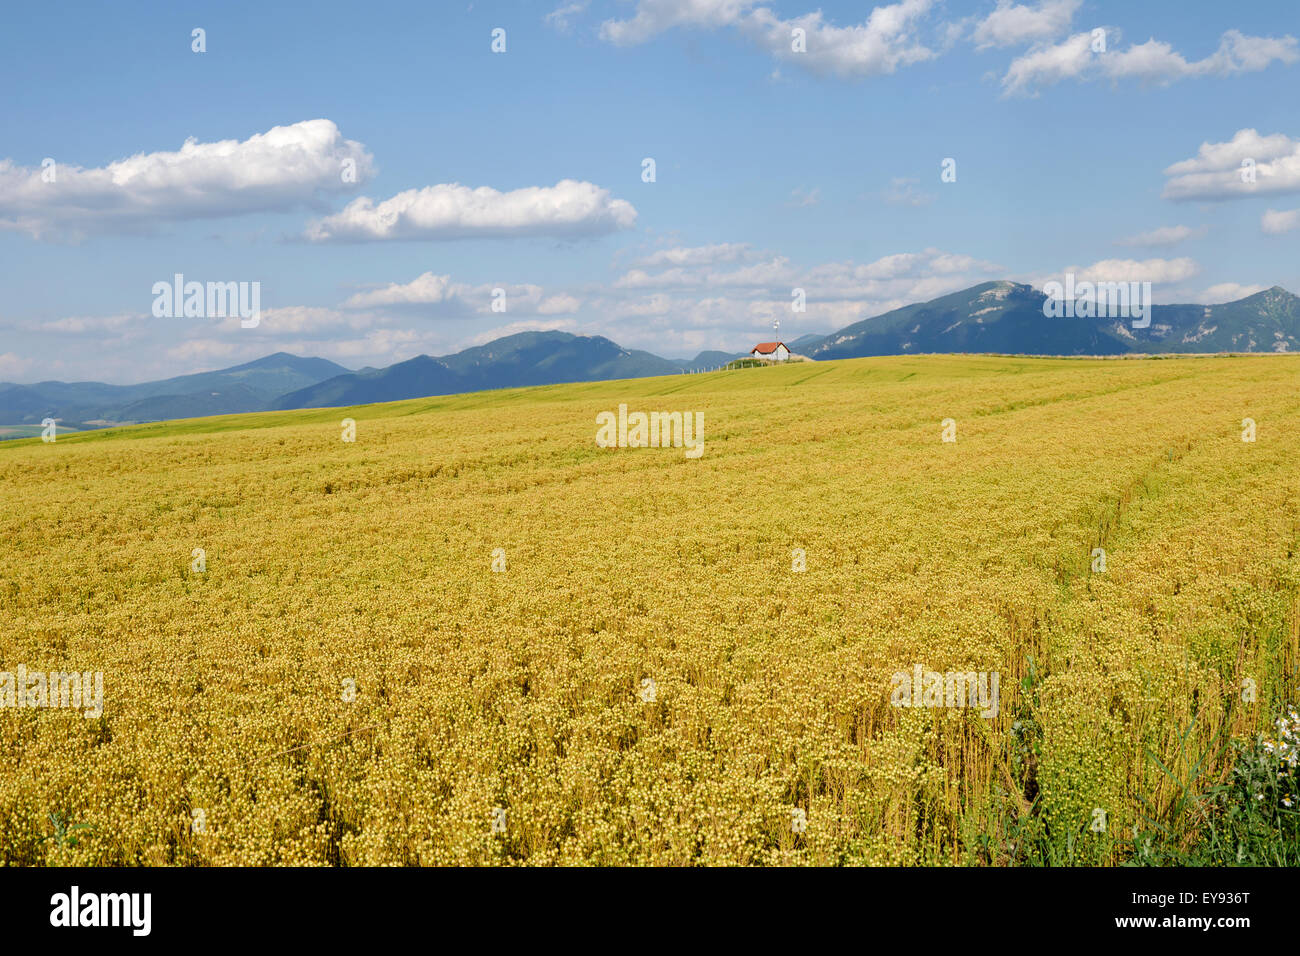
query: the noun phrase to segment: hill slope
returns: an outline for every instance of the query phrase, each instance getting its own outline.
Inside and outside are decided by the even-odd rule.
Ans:
[[[746,352],[704,351],[689,360],[665,359],[648,352],[624,348],[606,338],[548,331],[519,333],[442,357],[421,356],[383,368],[351,371],[326,360],[279,353],[232,368],[128,386],[93,383],[40,382],[34,385],[0,384],[0,424],[32,425],[49,416],[61,419],[64,427],[91,427],[98,422],[134,422],[238,413],[253,410],[354,405],[492,389],[572,382],[636,378],[715,368]],[[899,354],[946,353],[990,353],[1036,355],[1114,355],[1134,352],[1300,351],[1300,298],[1279,287],[1222,305],[1154,305],[1150,327],[1135,330],[1129,320],[1097,318],[1049,318],[1043,313],[1044,295],[1030,286],[997,280],[861,320],[826,336],[804,335],[790,343],[793,350],[816,360]]]
[[[1300,350],[1300,298],[1278,287],[1232,302],[1214,306],[1173,304],[1152,306],[1150,327],[1135,330],[1130,319],[1098,318],[1050,318],[1044,314],[1045,295],[1031,286],[1005,281],[985,283],[926,302],[910,305],[854,323],[821,339],[804,353],[817,360],[878,355],[936,353],[989,353],[1042,355],[1109,355],[1137,352],[1191,353],[1231,351],[1247,352]]]
[[[1241,352],[1300,352],[1300,298],[1279,286],[1236,301],[1217,305],[1158,305],[1153,310],[1151,327],[1147,329],[1133,329],[1113,320],[1109,323],[1115,335],[1129,340],[1134,351],[1187,353],[1232,351]]]
[[[1294,695],[1300,550],[1295,460],[1300,454],[1296,355],[1120,360],[902,356],[721,373],[479,392],[356,409],[356,442],[343,443],[335,410],[299,410],[156,424],[0,445],[0,576],[5,662],[104,675],[103,715],[0,712],[0,865],[911,864],[1127,863],[1145,846],[1188,851],[1177,786],[1157,770],[1196,754],[1209,784],[1228,775],[1229,739],[1252,741]],[[678,448],[599,448],[595,416],[626,402],[632,409],[702,413],[704,455],[692,461]],[[997,697],[941,710],[898,706],[897,678],[917,669],[999,677]],[[1104,807],[1117,834],[1156,815],[1148,843],[1089,832],[1093,807]],[[74,846],[51,840],[48,812],[86,826]],[[1006,840],[1031,807],[1042,824],[1031,840]],[[1247,414],[1259,423],[1258,442],[1241,442],[1238,424]],[[1239,689],[1247,675],[1259,692],[1255,706],[1242,706]],[[490,832],[494,807],[507,808],[506,835]],[[805,810],[808,839],[791,832],[793,809]],[[955,419],[956,442],[942,442],[941,419]],[[1095,547],[1107,552],[1106,572],[1091,570]],[[183,825],[202,808],[206,834]]]
[[[628,350],[601,336],[578,336],[556,331],[518,333],[440,359],[424,356],[369,373],[343,375],[283,396],[273,406],[279,409],[347,405],[519,386],[643,377],[679,373],[686,363],[663,359],[644,351]]]
[[[122,386],[93,382],[69,383],[50,381],[27,385],[0,384],[0,424],[31,424],[52,416],[70,424],[96,421],[135,422],[242,412],[266,408],[277,396],[349,371],[342,366],[321,358],[305,358],[281,352],[244,364],[217,371],[197,373],[157,381]]]
[[[1097,323],[1084,320],[1052,320],[1043,315],[1044,294],[1027,285],[1003,281],[985,283],[926,302],[905,307],[858,322],[827,336],[807,354],[817,360],[891,354],[992,352],[1014,354],[1086,355],[1119,354],[1130,350],[1123,340]]]

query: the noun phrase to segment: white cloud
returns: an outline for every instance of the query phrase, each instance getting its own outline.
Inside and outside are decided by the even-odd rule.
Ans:
[[[484,345],[503,337],[529,331],[562,331],[577,332],[577,323],[572,320],[523,320],[488,330],[472,337],[462,347],[470,347]]]
[[[806,332],[825,332],[889,310],[965,288],[1003,272],[998,264],[930,247],[920,252],[890,255],[868,262],[838,261],[802,267],[779,255],[724,268],[711,261],[677,265],[688,257],[663,260],[664,269],[634,268],[589,300],[590,313],[600,317],[602,333],[624,345],[664,353],[664,341],[691,348],[717,347],[731,349],[771,338],[771,321],[781,319],[781,337],[794,338]],[[808,311],[796,314],[790,308],[793,288],[803,288]]]
[[[1189,239],[1204,237],[1208,232],[1208,227],[1202,226],[1194,229],[1185,225],[1159,227],[1153,230],[1124,238],[1116,241],[1116,245],[1142,247],[1153,247],[1172,246]]]
[[[589,0],[574,0],[574,2],[567,3],[562,5],[546,15],[545,22],[563,32],[568,30],[570,26],[570,19],[586,10],[589,4]]]
[[[810,190],[805,190],[801,187],[796,187],[792,192],[790,202],[791,205],[801,207],[816,206],[820,201],[820,187],[815,187]]]
[[[151,232],[167,222],[226,217],[256,212],[285,211],[319,201],[321,195],[354,189],[344,178],[345,163],[353,163],[358,183],[373,173],[373,159],[359,142],[343,139],[333,121],[318,119],[275,128],[247,139],[202,143],[190,138],[175,152],[140,153],[97,169],[56,162],[53,182],[43,182],[41,168],[18,167],[10,159],[0,160],[0,228],[24,232],[36,238],[83,238],[89,234]]]
[[[998,0],[996,8],[976,26],[972,38],[979,49],[1017,45],[1048,39],[1059,35],[1068,29],[1075,13],[1081,4],[1081,0],[1043,0],[1038,5],[1017,4],[1010,0]]]
[[[172,376],[180,372],[225,367],[279,351],[329,358],[348,364],[385,366],[423,354],[445,354],[458,348],[458,342],[492,324],[510,320],[522,328],[557,328],[577,325],[574,317],[585,309],[585,298],[573,291],[525,284],[455,282],[448,276],[426,272],[405,283],[392,283],[352,294],[339,307],[297,305],[263,308],[257,329],[242,329],[238,315],[221,319],[157,319],[148,314],[68,317],[50,320],[0,322],[1,328],[27,338],[43,355],[34,361],[15,348],[7,364],[15,378],[38,367],[45,378],[55,371],[80,379],[139,381]],[[65,349],[58,345],[78,336],[92,337],[95,348]],[[507,314],[493,312],[494,289],[504,289]],[[44,355],[75,356],[70,363]],[[449,321],[413,322],[413,318]]]
[[[0,381],[19,378],[33,365],[32,360],[21,357],[12,352],[0,354]]]
[[[391,283],[382,288],[354,294],[343,303],[343,308],[358,309],[388,306],[439,305],[455,301],[457,297],[450,276],[426,272],[406,284]]]
[[[1004,95],[1030,92],[1033,87],[1052,84],[1064,79],[1079,79],[1090,67],[1094,66],[1091,34],[1086,32],[1076,34],[1056,45],[1039,47],[1012,61],[1002,81]]]
[[[1297,40],[1289,35],[1278,38],[1255,37],[1246,35],[1231,29],[1224,34],[1218,51],[1208,61],[1204,71],[1225,75],[1243,72],[1258,72],[1266,69],[1274,62],[1290,64],[1300,59]]]
[[[964,255],[947,253],[934,248],[929,248],[920,253],[905,253],[886,256],[865,264],[843,263],[832,263],[816,267],[809,271],[809,277],[814,284],[827,284],[839,290],[858,289],[877,293],[880,288],[870,283],[904,282],[911,287],[930,279],[960,276],[972,280],[967,284],[975,284],[978,276],[1001,272],[1001,267],[994,263]]]
[[[700,279],[696,274],[684,268],[680,267],[653,274],[641,269],[631,269],[614,281],[614,288],[623,289],[635,289],[652,288],[661,289],[675,287],[691,287],[700,285]]]
[[[1074,273],[1076,282],[1120,282],[1149,281],[1153,283],[1176,283],[1195,276],[1200,273],[1200,266],[1192,259],[1184,257],[1175,259],[1154,258],[1145,260],[1121,259],[1102,260],[1085,267],[1072,266],[1063,271]]]
[[[358,363],[384,366],[410,359],[422,354],[436,354],[443,351],[441,337],[433,333],[411,328],[375,328],[362,337],[322,342],[319,347],[312,343],[286,343],[284,349],[299,354],[318,354],[342,363]]]
[[[221,368],[263,357],[274,351],[329,358],[355,368],[365,364],[384,366],[422,354],[439,354],[448,350],[448,327],[439,323],[420,324],[389,315],[311,306],[290,306],[263,310],[257,330],[242,330],[237,318],[219,323],[197,320],[158,320],[147,315],[126,317],[130,321],[124,325],[120,317],[62,319],[37,325],[19,323],[15,329],[41,332],[40,352],[50,352],[48,335],[55,332],[65,335],[95,334],[95,349],[54,348],[54,356],[28,361],[26,374],[41,378],[130,382],[164,378],[187,372]]]
[[[793,278],[794,272],[788,268],[788,258],[776,257],[769,260],[742,266],[725,272],[702,267],[713,263],[703,262],[691,267],[680,266],[664,270],[653,274],[642,269],[631,269],[612,283],[614,289],[639,290],[701,289],[712,286],[762,286],[787,283]]]
[[[893,178],[891,182],[889,188],[881,193],[881,199],[888,204],[915,207],[919,208],[930,204],[938,197],[934,194],[926,192],[918,188],[920,180],[913,178]]]
[[[123,313],[110,316],[74,316],[28,323],[22,327],[26,330],[41,333],[53,333],[77,335],[88,334],[120,333],[145,321],[144,316],[133,313]]]
[[[166,350],[165,354],[167,358],[179,362],[200,363],[229,362],[239,351],[239,346],[235,343],[223,340],[195,338],[187,340]]]
[[[703,29],[734,28],[778,59],[822,73],[850,76],[894,73],[896,68],[932,58],[935,54],[917,38],[914,31],[933,5],[933,0],[907,0],[874,8],[865,21],[856,25],[842,27],[826,22],[820,10],[787,20],[765,7],[755,7],[755,0],[640,0],[631,19],[605,21],[600,29],[601,38],[618,45],[636,45],[677,27]],[[793,30],[804,30],[806,52],[795,52],[792,47]]]
[[[1299,143],[1291,141],[1285,134],[1262,136],[1253,128],[1239,130],[1228,143],[1202,143],[1196,157],[1173,164],[1164,171],[1166,175],[1176,176],[1238,168],[1242,159],[1251,158],[1260,161],[1282,158],[1293,155]]]
[[[374,325],[377,317],[344,312],[326,307],[288,306],[262,310],[259,326],[262,335],[299,334],[324,334],[358,329]]]
[[[1288,210],[1283,211],[1268,209],[1261,218],[1261,228],[1264,233],[1272,235],[1279,235],[1294,230],[1300,226],[1300,209]]]
[[[659,250],[638,260],[639,265],[647,267],[655,267],[667,265],[678,266],[706,265],[721,262],[730,262],[753,258],[753,252],[747,243],[719,243],[710,245],[691,247],[676,247]]]
[[[1300,60],[1296,39],[1290,36],[1278,38],[1247,36],[1234,29],[1223,33],[1217,51],[1199,61],[1188,61],[1167,43],[1151,39],[1123,50],[1109,48],[1104,52],[1094,52],[1091,32],[1077,33],[1055,45],[1039,46],[1013,61],[1002,81],[1004,95],[1021,94],[1067,79],[1088,79],[1133,80],[1164,85],[1182,79],[1209,75],[1223,76],[1262,71],[1274,63],[1290,64]]]
[[[1229,282],[1213,285],[1197,296],[1196,301],[1201,304],[1211,305],[1235,301],[1263,291],[1268,287],[1261,285],[1245,285]]]
[[[791,282],[797,274],[790,266],[787,257],[776,257],[771,260],[740,266],[729,271],[710,271],[703,277],[702,286],[706,288],[756,288],[787,284]]]
[[[852,26],[838,27],[825,21],[820,10],[789,20],[783,20],[767,8],[756,8],[741,24],[742,30],[772,54],[785,62],[809,68],[814,72],[849,77],[895,73],[898,68],[932,59],[937,54],[918,39],[915,29],[932,7],[932,0],[904,0],[898,3],[874,8],[865,22]],[[806,35],[806,52],[797,53],[792,50],[792,30],[803,29]]]
[[[639,0],[634,16],[628,20],[607,20],[601,25],[600,34],[603,39],[618,45],[630,45],[642,43],[665,31],[678,27],[715,28],[737,24],[754,4],[755,0]]]
[[[609,191],[590,183],[565,179],[551,187],[527,187],[503,193],[489,187],[472,188],[455,183],[407,190],[378,203],[366,196],[353,200],[340,212],[309,224],[305,236],[312,241],[427,240],[545,236],[572,238],[605,234],[633,227],[638,213],[628,201],[611,198]]]
[[[679,301],[664,293],[654,293],[647,296],[625,299],[611,297],[598,299],[594,305],[611,319],[655,317],[667,315],[679,306]]]
[[[343,303],[342,308],[350,310],[374,310],[379,313],[414,314],[436,318],[467,318],[491,313],[496,290],[504,291],[507,308],[513,313],[549,315],[574,313],[581,305],[581,299],[567,293],[549,294],[541,286],[530,284],[471,284],[455,282],[448,276],[426,272],[407,283],[391,283],[383,287],[354,294]]]
[[[566,294],[559,294],[543,298],[537,305],[537,313],[543,315],[575,314],[582,306],[582,300],[574,296]]]
[[[1300,139],[1292,140],[1281,133],[1263,137],[1253,128],[1239,130],[1227,143],[1202,143],[1196,157],[1173,164],[1164,170],[1167,181],[1161,196],[1174,200],[1218,200],[1288,193],[1300,191]],[[1243,163],[1253,164],[1253,183],[1243,171]]]

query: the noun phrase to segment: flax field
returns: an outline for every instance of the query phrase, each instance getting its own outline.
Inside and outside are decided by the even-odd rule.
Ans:
[[[1053,861],[1110,866],[1139,859],[1146,843],[1190,847],[1214,820],[1188,812],[1187,793],[1230,778],[1233,742],[1257,740],[1296,699],[1300,600],[1300,357],[1283,355],[1104,360],[929,356],[875,358],[479,393],[352,408],[261,413],[0,442],[0,671],[102,672],[102,712],[39,706],[0,706],[0,865],[1015,865],[1046,846]],[[618,408],[703,413],[703,449],[598,447],[596,416]],[[961,707],[897,707],[890,681],[917,668],[999,675],[996,715]]]

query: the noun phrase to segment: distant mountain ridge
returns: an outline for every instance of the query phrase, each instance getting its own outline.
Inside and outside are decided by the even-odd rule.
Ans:
[[[281,352],[228,369],[127,386],[88,382],[42,382],[31,385],[0,384],[0,425],[31,425],[51,416],[74,428],[278,409],[355,405],[497,388],[665,375],[712,369],[749,352],[705,351],[690,360],[665,359],[646,351],[626,349],[604,337],[548,331],[516,333],[445,357],[420,356],[383,368],[352,371],[325,359],[300,357]],[[1037,355],[1117,355],[1129,353],[1300,352],[1300,298],[1278,286],[1232,302],[1216,305],[1153,305],[1149,328],[1134,329],[1129,318],[1049,318],[1044,311],[1045,294],[1028,285],[996,280],[867,318],[824,336],[805,334],[786,345],[815,361],[881,355],[940,353],[995,353]]]
[[[0,425],[31,425],[51,416],[72,429],[287,408],[349,405],[505,387],[663,375],[713,369],[744,353],[702,352],[690,360],[666,360],[648,352],[625,349],[601,336],[585,337],[559,332],[524,332],[440,358],[421,356],[384,368],[353,371],[325,359],[301,357],[282,352],[227,369],[126,386],[89,382],[41,382],[30,385],[0,383]]]
[[[804,348],[804,354],[818,360],[878,355],[975,352],[1038,355],[1112,355],[1130,353],[1179,353],[1293,351],[1300,349],[1300,298],[1277,286],[1236,301],[1217,305],[1152,305],[1149,328],[1134,329],[1128,318],[1050,318],[1044,313],[1045,294],[1027,285],[1006,281],[988,282],[923,303],[906,306],[847,326]]]
[[[283,351],[229,369],[198,373],[157,381],[123,386],[92,382],[69,383],[49,381],[26,385],[0,383],[0,424],[39,423],[44,417],[53,417],[74,428],[104,422],[137,422],[261,410],[267,408],[278,396],[350,370],[326,359],[297,357]]]
[[[579,336],[557,331],[518,333],[438,359],[422,356],[383,369],[341,375],[282,396],[273,407],[280,409],[348,405],[507,387],[656,376],[717,367],[736,356],[705,351],[689,361],[663,359],[649,352],[625,349],[603,336]]]

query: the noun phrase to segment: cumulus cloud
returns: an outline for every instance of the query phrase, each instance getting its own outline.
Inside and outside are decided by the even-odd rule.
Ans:
[[[642,43],[668,30],[678,27],[715,28],[738,24],[754,5],[754,0],[639,0],[633,17],[626,20],[606,20],[600,28],[600,36],[609,42],[620,45],[630,45]]]
[[[121,333],[140,323],[142,319],[138,313],[121,313],[109,316],[72,316],[49,320],[40,320],[21,324],[23,330],[41,333],[53,333],[75,335],[101,335],[107,333]]]
[[[888,204],[915,207],[919,208],[930,204],[937,198],[936,194],[925,192],[919,188],[919,180],[915,178],[893,178],[889,187],[881,193],[881,199]]]
[[[492,305],[498,289],[503,293],[509,312],[542,315],[571,314],[581,308],[581,299],[567,293],[549,293],[543,287],[532,284],[471,284],[453,281],[450,276],[426,272],[407,283],[391,283],[382,287],[357,293],[349,297],[341,306],[346,310],[371,310],[375,313],[414,314],[437,318],[463,318],[492,314]]]
[[[78,377],[100,379],[117,369],[130,380],[175,375],[178,363],[194,371],[225,366],[281,351],[384,366],[422,354],[442,354],[456,349],[468,333],[478,334],[488,323],[508,318],[492,310],[495,290],[504,290],[508,316],[531,327],[560,327],[583,309],[585,299],[569,291],[528,284],[454,282],[449,276],[425,272],[407,283],[393,283],[355,293],[337,307],[293,305],[264,308],[256,331],[242,329],[238,315],[221,319],[157,319],[148,314],[81,316],[0,324],[18,335],[33,335],[47,347],[52,338],[93,337],[96,348],[73,350],[80,358],[65,369]],[[9,362],[16,376],[34,364],[26,358]],[[41,371],[48,376],[56,364],[42,360]],[[412,322],[413,317],[451,321]]]
[[[842,26],[829,22],[820,10],[787,19],[754,0],[637,0],[632,17],[606,20],[599,29],[603,40],[621,46],[640,44],[673,29],[734,30],[778,60],[818,73],[847,77],[890,74],[906,66],[934,59],[966,31],[970,21],[926,23],[935,6],[934,0],[905,0],[877,7],[860,23]],[[1035,3],[998,0],[994,9],[976,23],[969,36],[979,50],[1029,44],[1033,47],[1012,62],[1002,81],[1004,95],[1025,94],[1066,79],[1128,79],[1164,84],[1191,76],[1224,75],[1262,71],[1274,63],[1290,64],[1300,58],[1296,38],[1250,36],[1233,29],[1222,34],[1217,50],[1202,59],[1190,61],[1167,43],[1153,39],[1125,48],[1094,52],[1092,31],[1074,34],[1054,44],[1050,41],[1069,30],[1083,0],[1039,0]],[[1106,30],[1111,47],[1119,41],[1118,29]],[[922,35],[928,24],[930,37]]]
[[[1156,247],[1171,246],[1190,239],[1204,237],[1208,232],[1208,228],[1204,226],[1194,228],[1184,225],[1160,227],[1150,231],[1137,234],[1116,241],[1116,245],[1142,247]]]
[[[826,22],[820,10],[788,20],[782,19],[766,7],[755,8],[740,24],[742,31],[774,56],[788,63],[806,67],[817,73],[853,77],[894,73],[898,68],[933,59],[937,54],[917,38],[917,26],[932,7],[932,0],[904,0],[894,4],[874,8],[864,23],[842,27]],[[802,29],[806,39],[806,52],[793,52],[792,31]]]
[[[567,331],[577,333],[577,323],[569,318],[564,320],[524,320],[511,323],[485,331],[470,338],[464,345],[468,347],[484,345],[503,337],[529,331]]]
[[[570,19],[585,11],[589,4],[589,0],[574,0],[574,2],[564,4],[547,14],[544,21],[562,32],[566,32],[570,27]]]
[[[1274,63],[1291,64],[1300,59],[1297,40],[1289,35],[1279,38],[1249,36],[1230,29],[1222,35],[1218,50],[1201,60],[1189,61],[1166,43],[1154,39],[1123,49],[1095,50],[1091,32],[1077,33],[1054,45],[1039,45],[1012,62],[1002,81],[1004,95],[1032,93],[1038,88],[1065,80],[1109,79],[1113,81],[1132,80],[1163,85],[1187,78],[1203,76],[1227,76],[1264,70]]]
[[[1196,296],[1196,302],[1207,305],[1220,304],[1234,301],[1265,291],[1266,286],[1253,284],[1246,285],[1230,282],[1215,284]]]
[[[1035,86],[1050,85],[1065,79],[1077,79],[1083,77],[1086,72],[1096,68],[1090,32],[1076,34],[1057,44],[1038,47],[1012,61],[1002,81],[1003,95],[1031,92]]]
[[[177,374],[178,364],[194,371],[223,367],[261,357],[273,351],[329,358],[354,368],[361,365],[387,366],[422,354],[445,355],[473,343],[528,329],[577,328],[576,314],[584,308],[584,298],[564,290],[548,290],[533,284],[462,283],[426,272],[407,283],[394,283],[353,295],[338,307],[294,305],[264,309],[256,332],[241,329],[237,318],[216,323],[198,320],[165,320],[163,324],[147,315],[72,318],[22,326],[23,331],[39,332],[48,345],[50,334],[96,334],[97,348],[66,370],[75,377],[101,379],[115,370],[131,381]],[[499,288],[506,293],[507,314],[492,311],[493,291]],[[34,363],[26,359],[11,361],[16,376]],[[42,361],[40,370],[48,376],[54,364]],[[412,322],[414,316],[450,321]],[[512,324],[498,327],[492,323],[509,319]]]
[[[1201,266],[1192,259],[1184,257],[1173,259],[1153,258],[1144,260],[1122,259],[1112,259],[1102,260],[1085,267],[1072,266],[1063,271],[1073,273],[1077,282],[1120,282],[1149,281],[1155,284],[1180,282],[1199,274]]]
[[[187,363],[196,370],[222,368],[267,355],[269,340],[276,348],[295,354],[327,358],[353,368],[365,365],[385,366],[424,354],[436,354],[443,343],[437,333],[424,330],[398,327],[373,327],[354,335],[327,336],[318,330],[306,329],[299,335],[283,329],[283,334],[268,340],[267,336],[219,338],[197,335],[161,350],[165,361],[153,363],[158,375],[173,374],[177,363]],[[127,358],[127,364],[138,380],[140,369]],[[266,324],[264,320],[258,331],[263,334]]]
[[[1283,211],[1268,209],[1261,218],[1261,228],[1264,233],[1272,235],[1279,235],[1294,230],[1300,226],[1300,209],[1288,210]]]
[[[998,0],[995,10],[976,25],[972,38],[978,49],[1019,45],[1045,40],[1059,35],[1068,29],[1075,14],[1081,4],[1081,0],[1044,0],[1036,5],[1014,3],[1014,0]]]
[[[572,295],[566,294],[551,295],[541,299],[537,306],[537,312],[541,315],[560,315],[576,313],[582,307],[582,300]]]
[[[406,314],[310,306],[289,306],[263,309],[260,323],[254,331],[241,328],[237,317],[216,322],[198,319],[157,319],[148,314],[96,317],[74,317],[49,321],[10,324],[15,342],[29,332],[38,335],[27,340],[42,356],[34,361],[23,358],[26,367],[14,366],[14,375],[81,380],[134,382],[223,367],[263,357],[274,351],[329,358],[354,368],[364,364],[384,366],[422,354],[441,354],[451,350],[460,332],[442,323],[413,323]],[[59,348],[57,344],[75,336],[94,336],[95,348]],[[484,316],[476,314],[466,320],[466,327],[481,328]]]
[[[716,29],[733,28],[778,59],[819,72],[849,77],[892,73],[900,67],[930,59],[936,54],[915,35],[918,25],[933,6],[933,0],[907,0],[874,8],[863,23],[839,27],[827,21],[820,10],[791,19],[783,19],[767,7],[755,6],[755,0],[639,0],[632,18],[604,21],[599,32],[603,40],[619,45],[636,45],[674,28]],[[804,52],[795,52],[793,42],[794,30],[801,30],[805,43]]]
[[[644,289],[648,288],[661,289],[675,287],[694,287],[700,285],[700,279],[697,274],[687,269],[679,267],[653,274],[641,269],[631,269],[615,280],[613,287],[619,289]]]
[[[968,287],[1002,271],[996,263],[931,247],[920,252],[889,255],[869,262],[839,261],[800,267],[784,256],[771,256],[737,264],[697,261],[683,255],[660,263],[667,268],[637,268],[629,270],[592,299],[592,309],[613,326],[603,332],[621,343],[654,349],[665,337],[697,347],[731,347],[758,334],[769,334],[773,319],[782,320],[782,334],[794,337],[806,331],[828,331],[888,310]],[[807,312],[792,315],[790,306],[793,289],[804,289]]]
[[[658,250],[637,260],[637,264],[646,267],[706,265],[721,262],[733,262],[752,258],[754,254],[748,243],[719,243],[715,244],[691,247],[676,247]]]
[[[12,352],[0,354],[0,381],[21,378],[33,365],[32,360],[20,356]]]
[[[634,227],[638,213],[628,201],[612,198],[609,191],[591,183],[565,179],[551,187],[529,187],[503,192],[487,187],[472,188],[456,183],[407,190],[379,203],[368,197],[356,198],[340,212],[311,223],[304,234],[310,241],[439,240],[536,236],[574,238],[606,234]]]
[[[1164,170],[1167,181],[1161,196],[1174,200],[1219,200],[1288,193],[1300,191],[1300,139],[1293,140],[1281,133],[1263,137],[1253,128],[1239,130],[1227,143],[1202,143],[1196,157],[1173,164]]]
[[[403,284],[391,283],[384,287],[354,294],[343,303],[343,308],[358,309],[391,306],[441,306],[460,302],[456,289],[448,275],[436,275],[430,272],[425,272],[410,282]]]
[[[200,142],[191,137],[175,152],[139,153],[97,169],[56,162],[52,169],[20,167],[8,159],[0,160],[0,229],[24,232],[38,239],[80,239],[92,234],[154,232],[161,224],[186,220],[220,218],[250,213],[284,211],[321,202],[322,196],[349,190],[373,174],[373,159],[361,143],[344,139],[332,120],[318,119],[273,128],[243,141]]]
[[[1000,266],[992,262],[965,255],[948,253],[934,248],[929,248],[920,253],[905,253],[889,255],[865,264],[834,263],[813,268],[810,273],[815,279],[852,283],[898,280],[914,281],[937,277],[976,276],[1003,271]]]
[[[259,327],[262,335],[303,334],[326,334],[360,329],[375,325],[378,320],[375,316],[351,314],[327,307],[295,306],[267,308],[262,311]]]
[[[236,343],[224,340],[195,338],[187,340],[166,350],[165,354],[167,358],[178,362],[197,363],[211,367],[233,361],[240,353],[240,346]]]
[[[810,190],[806,190],[801,187],[797,187],[792,191],[789,205],[800,207],[816,206],[820,201],[820,190],[817,186]]]

